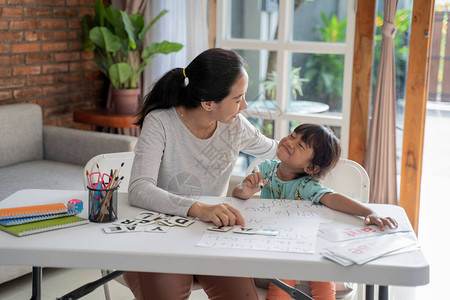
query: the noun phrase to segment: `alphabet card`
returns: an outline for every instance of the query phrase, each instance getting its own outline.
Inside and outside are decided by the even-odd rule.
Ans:
[[[188,217],[183,217],[165,214],[161,214],[157,212],[150,211],[146,211],[141,213],[133,218],[119,220],[113,223],[114,226],[104,227],[103,229],[105,233],[137,232],[142,232],[163,233],[167,232],[170,227],[175,226],[182,227],[186,227],[194,223],[196,221],[192,218]]]
[[[121,226],[119,225],[130,226],[134,225],[140,220],[132,219],[121,219],[123,220],[118,220],[112,223],[115,225],[117,225]]]
[[[120,233],[125,232],[127,231],[125,227],[126,226],[107,226],[109,227],[104,227],[103,230],[104,232],[109,234],[112,233]]]
[[[359,264],[363,264],[387,254],[416,244],[415,240],[400,234],[391,234],[387,235],[379,236],[339,243],[331,247],[322,250],[321,253],[324,257],[346,266],[354,263]]]
[[[232,229],[234,227],[230,226],[209,226],[208,225],[207,230],[221,232],[226,232]]]
[[[383,232],[378,226],[374,225],[368,225],[370,226],[362,225],[361,226],[334,222],[332,223],[327,223],[321,224],[319,228],[319,232],[318,236],[326,239],[333,242],[337,242],[357,239],[388,234],[393,233],[399,232],[410,231],[408,228],[400,226],[394,229],[389,228],[386,226]]]
[[[157,212],[149,211],[147,212],[143,212],[139,214],[140,215],[134,217],[134,219],[139,220],[154,220],[160,217],[161,214]]]
[[[171,227],[159,225],[152,225],[154,226],[150,226],[146,227],[145,232],[158,233],[166,233],[169,229]]]
[[[193,219],[183,218],[185,217],[174,216],[167,220],[171,223],[177,226],[186,227],[194,223],[195,222]]]

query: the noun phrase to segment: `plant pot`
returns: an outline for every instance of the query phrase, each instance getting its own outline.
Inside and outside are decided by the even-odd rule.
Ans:
[[[135,114],[138,112],[139,104],[140,89],[136,88],[137,89],[112,89],[112,102],[114,109],[117,113],[126,114]]]

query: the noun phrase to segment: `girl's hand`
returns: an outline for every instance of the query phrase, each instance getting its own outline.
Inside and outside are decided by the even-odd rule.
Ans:
[[[235,187],[232,193],[232,196],[235,197],[242,199],[248,199],[262,188],[267,182],[267,180],[263,180],[260,172],[259,172],[248,175],[244,180],[243,179],[242,185]]]
[[[255,193],[259,191],[267,182],[267,180],[263,179],[262,176],[261,172],[256,172],[258,173],[254,173],[250,174],[243,180],[242,185],[243,188],[253,195]]]
[[[388,217],[384,218],[379,216],[375,214],[371,214],[367,216],[366,217],[364,222],[367,225],[373,224],[378,226],[383,231],[385,230],[385,226],[387,226],[392,229],[397,228],[398,224],[396,220],[392,218]]]
[[[245,228],[245,222],[243,217],[241,213],[237,209],[226,203],[219,204],[215,205],[210,205],[199,202],[195,202],[191,207],[188,212],[189,216],[197,217],[201,220],[207,222],[211,222],[218,227],[223,226],[230,226],[239,225]]]

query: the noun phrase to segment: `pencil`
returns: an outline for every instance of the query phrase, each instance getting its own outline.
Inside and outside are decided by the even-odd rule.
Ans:
[[[253,170],[254,173],[260,173],[259,167],[257,166],[255,166]],[[264,186],[264,184],[262,180],[258,182],[258,184],[261,190]]]

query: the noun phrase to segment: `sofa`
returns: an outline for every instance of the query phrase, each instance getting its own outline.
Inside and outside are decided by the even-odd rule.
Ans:
[[[135,137],[52,126],[43,125],[42,110],[40,106],[35,104],[0,105],[0,202],[8,196],[21,189],[57,189],[80,190],[85,189],[83,182],[83,173],[84,165],[93,157],[99,154],[105,153],[133,151],[137,138]],[[0,284],[31,272],[31,266],[0,266]]]

